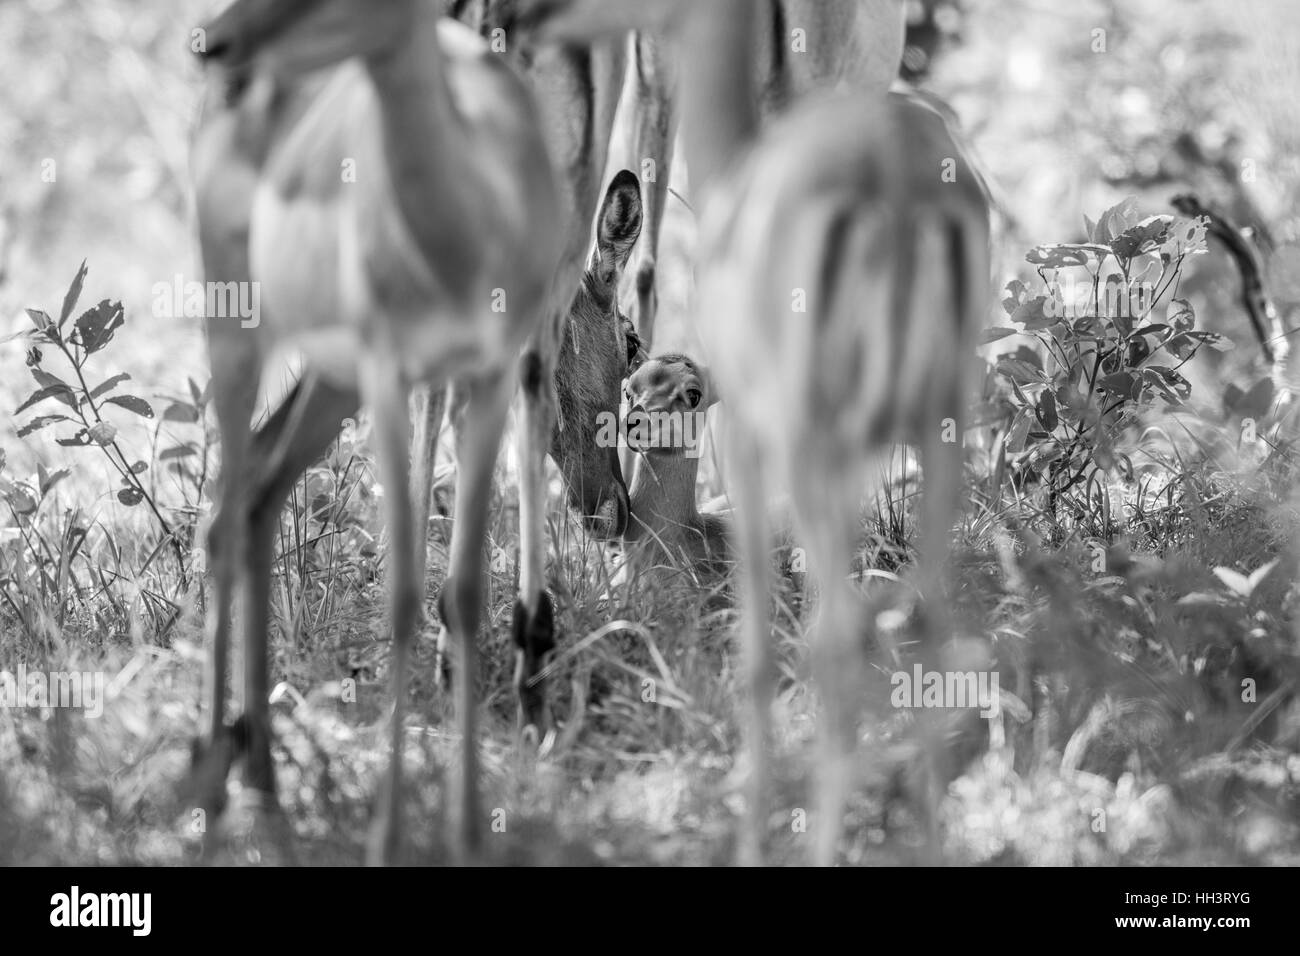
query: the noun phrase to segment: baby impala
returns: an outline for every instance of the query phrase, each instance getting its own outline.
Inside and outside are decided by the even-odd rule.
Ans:
[[[707,409],[718,400],[708,369],[684,354],[670,353],[647,360],[628,378],[624,389],[628,409],[625,424],[627,444],[636,456],[629,495],[631,516],[624,538],[640,558],[647,558],[655,565],[673,564],[695,570],[716,571],[729,554],[726,525],[718,515],[701,515],[696,507],[695,488]]]

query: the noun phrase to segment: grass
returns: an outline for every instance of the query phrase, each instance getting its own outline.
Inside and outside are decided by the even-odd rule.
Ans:
[[[972,863],[1297,863],[1297,756],[1294,507],[1269,492],[1205,472],[1197,507],[1184,498],[1175,519],[1139,522],[1109,550],[1102,573],[1079,541],[1050,548],[1024,517],[968,514],[951,566],[950,592],[964,639],[952,647],[965,665],[996,668],[1007,703],[995,721],[957,720],[947,733],[958,771],[943,808],[949,859]],[[553,499],[551,572],[564,637],[551,680],[553,706],[562,726],[552,752],[530,764],[514,744],[509,624],[514,568],[498,564],[491,574],[481,673],[485,803],[495,820],[487,851],[497,862],[703,864],[730,860],[746,770],[736,710],[735,614],[726,583],[701,591],[685,572],[609,587],[610,550],[586,539],[563,512],[557,486]],[[148,562],[147,548],[104,520],[93,522],[73,556],[58,558],[69,514],[57,490],[4,546],[1,659],[36,669],[101,671],[112,684],[98,719],[68,709],[0,708],[0,844],[6,863],[186,863],[198,859],[192,814],[179,790],[199,723],[202,601],[164,554]],[[275,764],[298,863],[359,862],[384,748],[388,671],[382,587],[383,559],[362,423],[303,478],[282,520],[273,587]],[[842,852],[847,863],[895,863],[913,860],[919,835],[907,797],[917,753],[907,714],[888,708],[887,652],[864,644],[878,674],[865,703],[857,787]],[[802,860],[799,812],[808,805],[817,699],[807,675],[805,629],[816,613],[797,576],[782,575],[773,618],[783,677],[778,707],[770,854],[776,863]],[[446,860],[443,794],[456,749],[448,705],[433,672],[434,626],[418,641],[405,755],[412,772],[407,816],[411,862]],[[906,494],[863,526],[863,556],[906,554],[912,523]],[[490,541],[511,556],[517,544],[512,479],[503,468]],[[886,575],[863,583],[875,608],[905,606],[906,588]],[[65,568],[45,591],[26,590],[15,568],[23,561]],[[431,596],[441,582],[443,528],[431,538]],[[1253,588],[1215,568],[1247,573],[1272,560],[1279,562]],[[235,841],[228,860],[257,863],[265,850]],[[178,611],[166,616],[145,595],[153,590]]]

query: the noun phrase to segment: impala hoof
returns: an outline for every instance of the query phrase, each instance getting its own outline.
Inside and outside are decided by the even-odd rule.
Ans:
[[[535,740],[550,723],[547,719],[545,678],[542,667],[544,657],[555,647],[555,630],[553,605],[548,594],[543,591],[539,596],[537,610],[530,614],[521,599],[516,601],[513,616],[513,637],[516,648],[516,667],[514,681],[519,711],[519,725],[525,735],[531,727]]]
[[[191,769],[188,777],[179,790],[181,798],[203,811],[206,818],[205,827],[225,810],[227,799],[227,782],[231,768],[238,754],[236,741],[227,728],[211,742],[197,737],[191,741]]]

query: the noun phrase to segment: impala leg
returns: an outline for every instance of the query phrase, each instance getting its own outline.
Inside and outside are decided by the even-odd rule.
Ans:
[[[418,577],[423,582],[427,565],[427,540],[438,442],[446,406],[446,389],[420,386],[413,392],[414,420],[410,490],[416,533],[415,551]]]
[[[445,581],[441,601],[443,619],[460,652],[456,677],[456,702],[462,746],[461,775],[453,803],[457,848],[461,861],[471,861],[481,845],[481,819],[478,797],[477,715],[475,693],[477,647],[476,642],[483,600],[484,550],[493,474],[515,377],[510,375],[470,382],[464,387],[465,403],[457,428],[459,450],[455,510],[449,573]]]
[[[529,349],[521,360],[523,403],[523,417],[517,435],[520,470],[520,572],[517,598],[513,613],[513,635],[516,656],[514,682],[518,706],[518,728],[523,739],[531,738],[536,745],[549,727],[545,683],[539,675],[544,657],[555,645],[554,609],[545,588],[545,568],[546,541],[545,522],[546,488],[544,465],[554,423],[553,403],[547,391],[554,376],[537,350]]]
[[[944,569],[952,538],[952,528],[959,506],[963,461],[963,418],[958,396],[944,392],[932,406],[935,410],[924,423],[920,451],[923,480],[918,577],[923,599],[920,636],[923,662],[927,669],[938,669],[942,664],[942,646],[952,637],[950,616],[943,589]],[[938,816],[948,776],[946,761],[944,710],[924,710],[919,718],[926,768],[921,777],[921,814],[925,829],[927,858],[932,864],[940,861],[942,845]]]
[[[423,580],[418,576],[415,547],[418,536],[413,523],[409,479],[408,390],[386,356],[392,351],[377,350],[362,358],[360,380],[363,403],[371,410],[373,434],[379,477],[384,490],[385,522],[388,538],[388,580],[391,624],[393,639],[391,662],[394,708],[391,727],[389,768],[368,848],[368,863],[375,865],[392,863],[400,845],[405,702],[410,651],[420,611]]]
[[[746,716],[747,747],[749,752],[750,774],[746,799],[746,818],[742,825],[738,849],[738,861],[745,866],[761,865],[767,821],[766,793],[770,771],[768,757],[771,735],[771,709],[774,679],[768,611],[770,578],[769,543],[764,475],[760,467],[747,465],[762,461],[750,436],[742,436],[739,422],[732,422],[729,460],[740,467],[734,467],[728,483],[735,507],[735,532],[741,587],[741,642],[748,693]]]
[[[343,419],[357,414],[358,394],[350,389],[337,389],[308,372],[272,416],[253,436],[251,461],[257,464],[252,477],[248,510],[249,526],[245,564],[249,584],[244,606],[245,656],[245,708],[242,720],[246,753],[243,775],[245,786],[267,794],[275,794],[274,774],[270,751],[271,733],[269,714],[269,633],[268,610],[274,538],[284,500],[305,469],[320,458],[339,431]]]
[[[459,463],[464,449],[465,441],[464,414],[468,396],[467,389],[460,387],[453,387],[442,391],[445,413],[453,431],[453,453],[456,464],[456,475],[460,473]],[[441,626],[436,641],[434,671],[440,690],[450,691],[453,671],[451,660],[451,638],[443,601],[446,592],[445,586],[438,599]],[[450,566],[445,573],[450,574]],[[418,445],[415,454],[419,454]]]
[[[855,544],[857,522],[844,517],[857,514],[857,482],[837,480],[836,475],[804,473],[792,484],[797,525],[808,547],[809,561],[821,587],[820,611],[811,649],[813,675],[821,697],[812,860],[816,866],[835,863],[847,800],[852,784],[857,741],[857,697],[863,684],[865,661],[860,638],[864,629],[858,600],[846,578]]]
[[[216,487],[216,502],[208,536],[209,560],[214,588],[209,623],[211,653],[206,692],[209,709],[206,736],[195,748],[193,779],[197,787],[198,804],[212,820],[225,806],[226,778],[235,753],[235,742],[227,736],[225,721],[233,607],[240,580],[240,565],[247,533],[249,425],[257,395],[261,356],[256,337],[235,322],[217,317],[208,322],[209,347],[211,355],[213,404],[222,441],[222,461]],[[232,274],[216,270],[208,263],[208,275]]]
[[[204,737],[195,745],[192,779],[201,806],[214,821],[225,804],[226,781],[236,743],[226,731],[227,678],[233,611],[246,530],[248,465],[251,417],[255,405],[262,365],[261,345],[256,326],[247,327],[239,320],[210,314],[206,322],[213,402],[222,444],[221,464],[215,487],[213,512],[208,534],[209,565],[212,584],[212,601],[208,621],[210,654],[205,693],[209,709]],[[238,116],[205,104],[205,123],[194,158],[195,198],[199,216],[199,236],[203,271],[208,282],[247,282],[252,274],[248,258],[248,215],[258,176],[244,152]]]

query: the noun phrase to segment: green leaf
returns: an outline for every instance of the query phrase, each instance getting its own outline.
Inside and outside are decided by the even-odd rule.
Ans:
[[[1098,384],[1104,390],[1115,395],[1126,398],[1137,398],[1136,387],[1138,382],[1134,375],[1128,372],[1118,372],[1102,378]]]
[[[1176,334],[1161,344],[1169,353],[1180,360],[1187,360],[1195,351],[1197,346],[1190,334]]]
[[[64,298],[58,325],[61,330],[71,314],[81,294],[84,281],[88,271],[84,259]]]
[[[179,402],[174,402],[163,412],[163,420],[181,423],[190,424],[197,422],[199,418],[197,409],[191,405]]]
[[[1131,259],[1143,252],[1154,251],[1166,239],[1169,227],[1173,220],[1172,216],[1153,216],[1125,230],[1110,241],[1109,246],[1118,259]]]
[[[1064,309],[1053,299],[1040,295],[1027,300],[1020,305],[1010,317],[1012,321],[1023,323],[1026,331],[1035,331],[1049,328],[1063,321],[1064,317]]]
[[[60,482],[69,476],[70,472],[68,469],[60,469],[52,473],[45,474],[41,468],[38,472],[40,479],[40,493],[43,498]]]
[[[127,373],[120,373],[113,376],[96,386],[89,394],[92,399],[98,398],[114,388],[123,381],[129,380],[131,376]]]
[[[87,354],[92,354],[105,347],[112,338],[114,333],[124,322],[123,310],[120,302],[111,302],[107,299],[101,301],[98,305],[82,314],[76,321],[75,326],[81,343]]]
[[[1099,219],[1097,225],[1098,234],[1093,238],[1100,243],[1108,243],[1113,239],[1121,235],[1128,229],[1138,224],[1136,197],[1127,197],[1119,203],[1105,210]]]
[[[32,309],[25,309],[26,312],[38,331],[44,331],[52,325],[53,321],[49,315],[42,310]]]
[[[1167,313],[1167,322],[1177,330],[1181,332],[1191,331],[1195,324],[1195,314],[1190,302],[1184,299],[1172,299],[1168,306]]]
[[[104,400],[106,404],[114,404],[145,418],[154,418],[153,408],[144,400],[134,396],[123,395],[121,396],[111,396]]]
[[[1059,423],[1055,399],[1051,390],[1045,390],[1039,395],[1038,408],[1038,416],[1045,429],[1050,432],[1056,429]]]
[[[1002,357],[997,363],[996,368],[997,372],[1005,377],[1011,382],[1021,384],[1040,384],[1046,382],[1046,376],[1041,370],[1018,358]]]
[[[1071,325],[1071,330],[1075,336],[1092,340],[1097,340],[1098,334],[1099,316],[1088,314],[1077,317]]]
[[[40,416],[30,421],[17,431],[17,437],[22,438],[57,422],[68,421],[72,420],[68,416],[60,414],[53,414]]]
[[[1054,269],[1087,266],[1090,262],[1101,259],[1101,253],[1108,252],[1107,248],[1085,244],[1068,244],[1052,243],[1035,246],[1026,256],[1026,261],[1035,266]]]
[[[130,471],[133,474],[141,474],[148,470],[148,464],[142,460],[136,462],[131,466]]]
[[[79,447],[91,444],[88,429],[83,427],[71,438],[60,438],[56,439],[56,443],[61,446],[68,447]]]
[[[1232,384],[1225,390],[1224,403],[1228,413],[1239,417],[1260,419],[1267,415],[1272,406],[1274,397],[1274,384],[1271,379],[1266,377],[1258,381],[1246,393]]]
[[[19,414],[34,405],[49,398],[56,397],[65,404],[75,404],[74,400],[67,398],[72,395],[71,389],[66,385],[55,385],[39,389],[30,395],[15,411],[15,415]]]
[[[1009,315],[1013,313],[1027,294],[1027,288],[1024,282],[1018,279],[1012,279],[1004,286],[1007,294],[1001,302],[1005,312]]]
[[[1190,338],[1218,351],[1229,351],[1234,349],[1235,345],[1232,341],[1217,333],[1206,331],[1194,330],[1185,334]]]
[[[1030,417],[1023,408],[1013,420],[1011,427],[1008,429],[1005,447],[1008,453],[1018,453],[1024,449],[1030,426]]]
[[[17,515],[26,515],[34,513],[39,505],[40,500],[33,488],[22,482],[16,482],[5,497],[6,501]]]
[[[120,489],[117,493],[117,497],[120,502],[128,507],[138,505],[144,498],[143,492],[136,488],[132,487]]]
[[[1190,254],[1194,254],[1205,251],[1208,220],[1203,217],[1192,219],[1174,217],[1166,238],[1159,249],[1162,259],[1174,260]]]
[[[67,406],[75,409],[77,405],[75,391],[70,385],[54,375],[34,366],[30,370],[37,383],[44,388],[55,388],[60,390],[53,396]]]
[[[88,433],[89,438],[93,443],[102,447],[112,444],[116,437],[117,433],[117,427],[110,422],[103,421],[96,423],[89,428]]]
[[[1162,366],[1149,366],[1142,370],[1142,377],[1145,382],[1157,388],[1171,403],[1180,404],[1190,397],[1191,385],[1182,375],[1172,369]]]
[[[1019,406],[1028,406],[1032,404],[1031,401],[1022,390],[1019,384],[1013,380],[1008,380]]]
[[[164,450],[158,456],[159,461],[183,458],[195,456],[197,452],[196,448],[191,444],[173,446]]]

